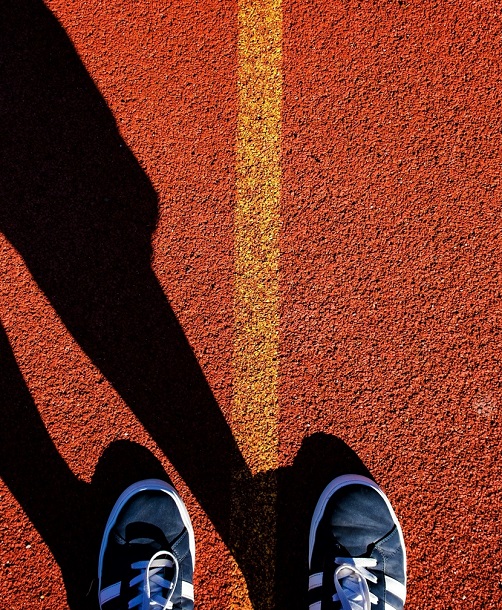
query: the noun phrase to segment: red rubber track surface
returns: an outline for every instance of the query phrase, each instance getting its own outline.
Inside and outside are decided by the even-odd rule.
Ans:
[[[86,598],[103,520],[125,481],[164,469],[181,492],[194,522],[198,554],[195,584],[198,608],[226,608],[231,604],[232,568],[227,547],[229,464],[238,461],[219,412],[231,420],[233,334],[235,155],[237,112],[237,3],[223,0],[132,3],[124,1],[7,0],[0,10],[0,61],[2,124],[0,187],[0,458],[1,606],[12,608],[96,608],[94,587]],[[327,476],[350,467],[371,474],[386,491],[402,523],[408,551],[408,608],[500,608],[502,601],[499,513],[501,508],[500,421],[501,391],[500,144],[502,14],[498,2],[284,1],[281,236],[280,445],[278,556],[291,571],[278,569],[277,608],[293,608],[303,593],[304,546],[286,555],[294,534],[308,528],[309,512]],[[187,395],[187,416],[174,414]]]

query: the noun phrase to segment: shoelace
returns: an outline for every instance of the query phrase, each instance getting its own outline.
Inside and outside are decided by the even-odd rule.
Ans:
[[[367,558],[335,558],[335,564],[338,566],[335,571],[334,578],[336,592],[333,596],[333,601],[340,601],[342,605],[343,610],[370,610],[370,605],[378,603],[378,598],[369,591],[368,581],[375,583],[377,582],[377,577],[365,568],[377,567],[377,559]]]
[[[136,608],[140,610],[170,610],[173,606],[172,602],[170,601],[177,583],[179,572],[179,565],[175,556],[166,551],[159,551],[153,555],[149,561],[134,562],[131,566],[133,570],[138,570],[141,572],[130,581],[130,587],[137,587],[139,591],[137,595],[129,602],[128,606],[129,610]],[[166,580],[162,575],[165,568],[174,568],[174,576],[172,581]],[[169,592],[167,598],[162,597],[162,590],[166,588]]]

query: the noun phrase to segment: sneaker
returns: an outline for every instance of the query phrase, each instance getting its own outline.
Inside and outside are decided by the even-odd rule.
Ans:
[[[309,610],[403,610],[406,594],[406,556],[402,530],[388,499],[378,485],[368,478],[357,475],[344,475],[333,480],[322,493],[315,509],[311,525],[309,541]]]
[[[117,501],[108,519],[101,546],[98,569],[99,583],[99,602],[101,610],[164,610],[168,609],[183,610],[193,610],[193,571],[195,563],[195,543],[192,525],[186,507],[173,487],[160,480],[150,479],[135,483],[125,490]]]

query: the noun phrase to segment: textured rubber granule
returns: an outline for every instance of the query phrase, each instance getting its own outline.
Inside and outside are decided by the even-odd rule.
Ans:
[[[496,2],[282,0],[281,214],[279,259],[278,470],[250,478],[231,438],[235,335],[235,226],[238,101],[238,5],[235,0],[171,2],[7,0],[0,10],[0,76],[3,84],[0,189],[0,477],[0,605],[15,609],[96,608],[95,567],[102,525],[121,485],[132,478],[165,471],[181,493],[194,522],[197,548],[196,607],[229,608],[242,595],[229,550],[229,474],[240,471],[244,482],[239,506],[247,506],[252,527],[259,526],[259,491],[277,484],[277,540],[269,540],[268,552],[276,548],[276,607],[303,608],[306,536],[312,507],[327,478],[348,470],[370,473],[387,493],[401,521],[408,550],[408,608],[500,608],[502,601],[499,513],[501,505],[500,426],[501,387],[500,108],[501,9]],[[257,608],[260,584],[253,575],[267,572],[236,550]]]

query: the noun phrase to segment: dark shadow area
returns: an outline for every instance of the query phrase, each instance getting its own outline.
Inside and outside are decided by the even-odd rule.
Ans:
[[[129,441],[118,441],[109,446],[99,460],[91,484],[78,481],[52,442],[16,363],[4,330],[0,325],[0,405],[2,421],[0,427],[0,475],[23,508],[49,547],[62,571],[71,608],[97,609],[96,564],[101,538],[108,515],[117,498],[126,487],[135,481],[152,477],[170,481],[161,465],[144,447]]]
[[[40,0],[4,1],[0,10],[0,78],[2,82],[0,158],[0,229],[22,256],[34,277],[73,336],[138,417],[175,466],[224,537],[227,526],[231,472],[247,471],[230,431],[188,343],[151,268],[151,235],[157,219],[157,198],[149,180],[118,133],[113,116],[83,66],[66,33]]]
[[[339,438],[323,433],[317,433],[304,439],[292,465],[257,474],[246,491],[234,498],[233,507],[234,512],[233,519],[246,534],[236,542],[229,536],[235,556],[244,558],[243,570],[247,577],[249,570],[256,569],[260,564],[266,566],[265,577],[262,581],[260,595],[252,598],[256,608],[286,610],[306,610],[308,606],[307,598],[308,578],[308,543],[311,520],[315,507],[324,488],[336,477],[347,474],[358,474],[373,478],[357,455]],[[272,535],[274,543],[269,543]]]
[[[32,275],[80,346],[115,388],[183,478],[235,556],[246,577],[255,608],[296,608],[306,585],[306,533],[310,523],[310,511],[327,479],[352,467],[363,468],[341,441],[320,435],[306,440],[293,467],[252,478],[185,336],[151,268],[151,237],[158,217],[158,199],[150,181],[118,133],[114,119],[64,31],[41,0],[5,0],[0,8],[0,229],[20,253]],[[96,595],[88,590],[96,571],[97,553],[105,520],[117,496],[131,481],[148,476],[166,477],[148,451],[130,442],[115,443],[102,455],[91,485],[78,482],[52,443],[16,364],[5,334],[0,328],[0,474],[50,548],[62,570],[71,610],[97,607]],[[279,487],[279,539],[276,605],[263,596],[270,570],[252,533],[260,530],[260,541],[273,541],[266,531],[270,506],[264,491],[274,488],[276,480]],[[232,481],[237,481],[246,515],[240,529],[230,532]]]

